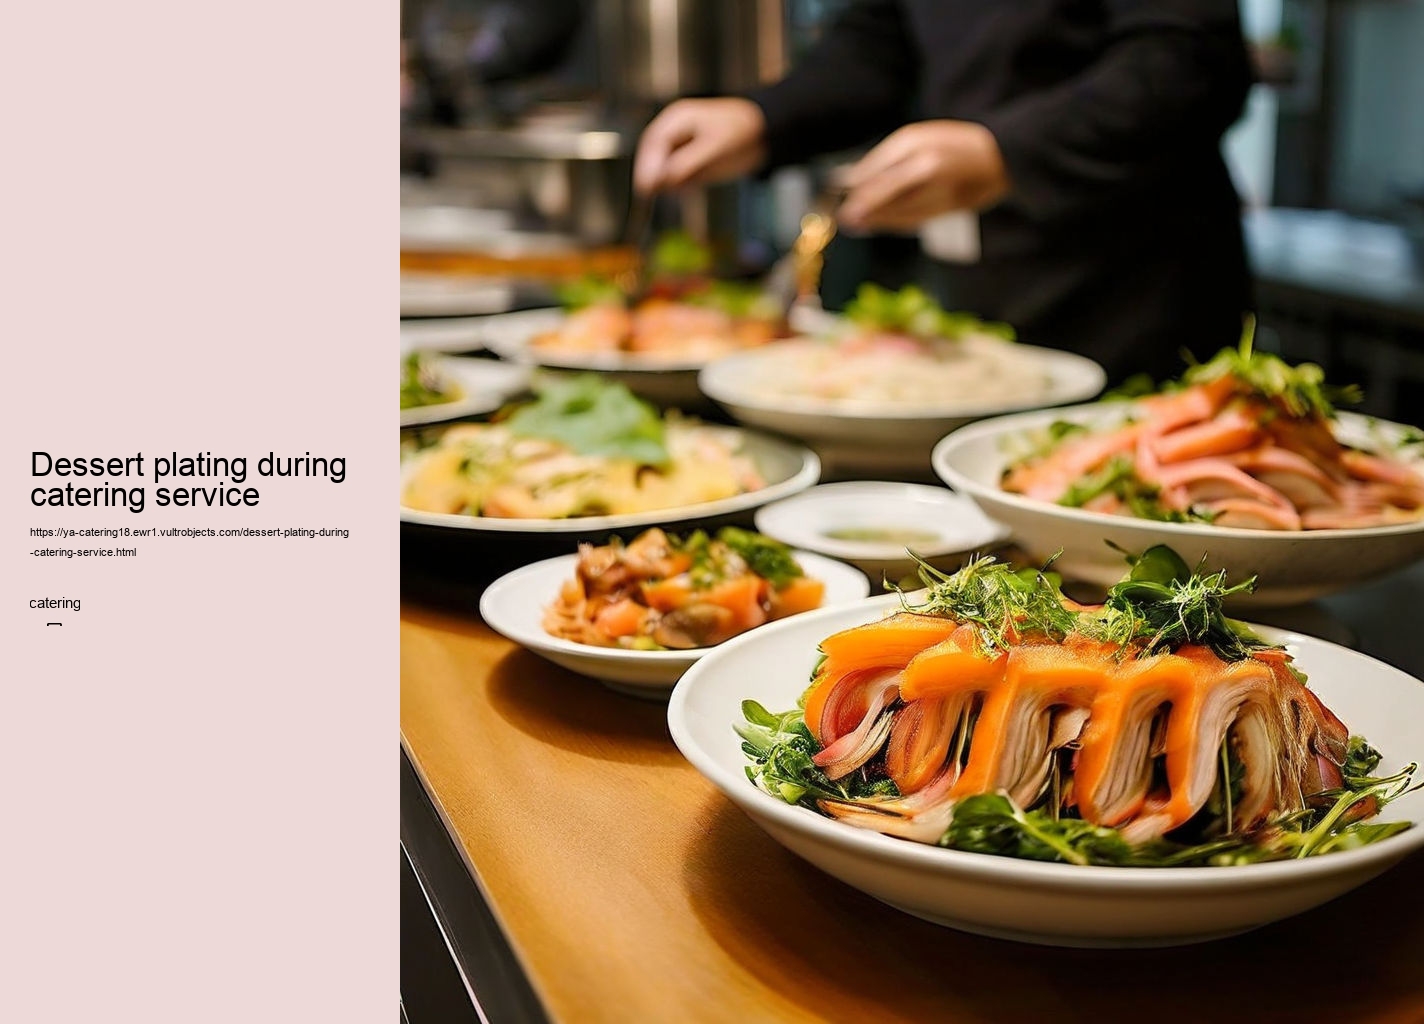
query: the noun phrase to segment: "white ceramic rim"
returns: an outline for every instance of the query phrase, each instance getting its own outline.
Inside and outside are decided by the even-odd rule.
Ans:
[[[1031,398],[977,402],[960,400],[918,405],[792,395],[768,396],[742,390],[736,381],[758,375],[754,362],[768,353],[768,347],[730,354],[709,362],[698,376],[698,387],[710,398],[724,405],[771,413],[863,420],[954,419],[986,416],[1077,401],[1099,394],[1107,380],[1102,366],[1081,355],[1060,350],[1012,343],[1018,349],[1043,360],[1052,377],[1047,393]]]
[[[782,542],[836,558],[884,561],[901,561],[909,558],[905,546],[886,542],[848,541],[825,537],[808,530],[799,533],[785,530],[774,533],[763,528],[764,517],[768,522],[774,514],[786,514],[800,506],[840,503],[846,496],[872,497],[882,492],[887,500],[910,494],[917,495],[915,500],[942,505],[946,512],[958,512],[966,506],[973,509],[976,516],[984,519],[987,528],[983,537],[968,544],[943,542],[914,548],[916,554],[928,559],[1000,545],[1009,538],[1010,529],[987,514],[970,498],[944,487],[907,482],[879,481],[844,481],[815,486],[790,497],[761,507],[755,517],[758,531]]]
[[[940,440],[931,452],[931,466],[939,477],[954,490],[1031,513],[1090,525],[1108,523],[1119,529],[1137,527],[1171,535],[1259,541],[1270,545],[1278,539],[1311,543],[1401,535],[1424,531],[1424,519],[1381,526],[1290,531],[1274,531],[1191,523],[1177,523],[1120,516],[1053,504],[985,485],[957,470],[953,460],[960,449],[983,437],[1000,438],[1059,420],[1089,420],[1118,411],[1119,406],[1105,407],[1101,402],[1055,409],[1037,410],[994,418],[961,427]],[[1414,429],[1405,425],[1345,412],[1336,414],[1343,422],[1364,424],[1372,420],[1377,428],[1400,431]]]
[[[441,355],[434,360],[440,371],[456,381],[464,393],[459,399],[401,410],[400,427],[421,426],[495,411],[528,385],[528,370],[514,365],[485,359],[462,358]]]
[[[419,350],[440,353],[474,352],[486,349],[481,326],[484,316],[464,316],[460,317],[408,319],[400,321],[400,350],[403,355],[413,350]]]
[[[891,837],[834,821],[807,808],[788,804],[754,786],[742,771],[725,770],[713,755],[696,742],[686,722],[686,704],[709,663],[705,658],[690,668],[674,688],[668,706],[668,727],[675,745],[695,768],[733,801],[785,827],[832,846],[875,860],[934,870],[950,869],[957,875],[1050,888],[1071,888],[1079,892],[1234,889],[1247,885],[1285,887],[1316,876],[1351,872],[1382,861],[1393,862],[1424,846],[1424,823],[1416,822],[1413,827],[1380,843],[1312,858],[1220,867],[1125,867],[1062,864],[942,848]],[[844,612],[845,605],[788,618],[727,641],[715,650],[726,651],[748,643],[765,641],[788,628],[805,628],[809,617]],[[1348,657],[1404,675],[1401,671],[1355,651],[1314,638],[1265,626],[1253,626],[1262,636],[1280,643],[1306,642],[1336,648]],[[862,601],[868,613],[897,606],[898,594]],[[732,722],[727,723],[728,744],[737,742]]]
[[[562,578],[572,577],[579,555],[571,554],[542,560],[509,572],[487,587],[479,603],[480,615],[485,624],[506,638],[534,652],[555,652],[601,662],[659,664],[674,666],[689,665],[722,645],[691,650],[645,651],[593,646],[555,637],[540,630],[527,630],[511,622],[497,606],[528,577],[551,572],[557,564],[562,570]],[[839,561],[812,552],[793,549],[792,554],[801,565],[807,576],[820,579],[830,588],[834,578],[836,586],[860,591],[857,597],[831,601],[822,608],[834,608],[863,599],[869,592],[869,581],[860,571]],[[551,601],[558,595],[549,594],[546,602]]]
[[[743,428],[725,428],[757,440],[759,444],[779,447],[800,457],[801,465],[790,477],[760,489],[718,500],[637,513],[561,519],[513,519],[426,512],[400,506],[401,522],[471,531],[519,534],[576,534],[613,531],[715,517],[745,511],[787,497],[814,485],[819,479],[821,468],[819,458],[809,448]]]

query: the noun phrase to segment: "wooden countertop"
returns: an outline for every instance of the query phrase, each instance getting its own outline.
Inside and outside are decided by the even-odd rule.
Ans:
[[[760,831],[684,761],[668,739],[663,707],[615,694],[505,642],[476,619],[406,604],[402,612],[401,729],[405,747],[551,1018],[570,1022],[800,1021],[1099,1022],[1301,1021],[1419,1024],[1424,1017],[1424,859],[1418,855],[1360,890],[1315,911],[1234,939],[1172,950],[1099,951],[1041,948],[974,937],[924,923],[878,903],[802,862]]]

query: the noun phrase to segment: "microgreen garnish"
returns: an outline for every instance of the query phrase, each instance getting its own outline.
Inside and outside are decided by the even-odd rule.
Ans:
[[[1336,404],[1356,404],[1363,398],[1357,385],[1331,386],[1324,383],[1324,371],[1318,364],[1302,363],[1293,367],[1274,354],[1254,351],[1255,318],[1248,316],[1238,348],[1224,349],[1206,363],[1193,365],[1182,377],[1185,384],[1203,384],[1228,376],[1234,377],[1255,393],[1279,404],[1289,414],[1296,417],[1317,416],[1331,418]]]
[[[906,334],[925,339],[940,338],[955,339],[971,334],[989,334],[1010,341],[1015,339],[1015,330],[1007,324],[983,321],[971,314],[947,311],[921,288],[911,285],[894,292],[870,282],[860,286],[854,299],[847,303],[844,310],[846,317],[859,325],[876,330]]]

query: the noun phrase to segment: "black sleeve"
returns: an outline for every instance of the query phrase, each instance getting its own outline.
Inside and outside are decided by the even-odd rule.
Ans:
[[[809,157],[862,143],[903,124],[918,81],[918,55],[907,33],[904,15],[897,0],[858,0],[829,25],[820,41],[783,80],[749,95],[762,109],[767,125],[768,168],[803,161]]]
[[[1049,90],[1026,95],[981,119],[998,141],[1011,182],[1013,203],[1033,219],[1048,221],[1082,216],[1134,189],[1150,189],[1173,164],[1214,146],[1240,114],[1252,77],[1240,28],[1237,0],[1108,0],[1109,44],[1102,56],[1078,76]]]

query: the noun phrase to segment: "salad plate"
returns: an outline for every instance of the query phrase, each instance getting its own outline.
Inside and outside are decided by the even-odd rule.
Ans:
[[[426,357],[419,372],[429,376],[433,389],[421,389],[419,400],[426,404],[415,404],[401,409],[400,426],[405,427],[429,424],[490,413],[527,388],[529,381],[529,371],[525,368],[490,360],[440,356]]]
[[[480,614],[486,624],[502,635],[555,664],[595,679],[618,692],[647,699],[666,700],[674,684],[689,667],[717,647],[682,650],[644,650],[596,646],[553,636],[544,628],[544,613],[566,581],[573,579],[579,555],[565,555],[528,565],[503,576],[488,587],[480,600]],[[864,574],[842,563],[807,551],[791,552],[807,576],[824,584],[822,607],[831,607],[863,599],[870,588]]]
[[[819,485],[790,498],[762,507],[755,515],[757,530],[786,544],[850,562],[876,581],[884,576],[894,580],[915,570],[916,557],[943,568],[951,561],[972,552],[989,551],[1008,540],[1008,529],[985,515],[972,500],[941,487],[898,482],[856,481]]]
[[[1033,558],[1045,559],[1061,551],[1054,567],[1064,575],[1106,588],[1119,578],[1122,562],[1118,549],[1142,550],[1155,544],[1171,544],[1188,563],[1227,569],[1235,579],[1258,575],[1262,583],[1254,593],[1233,599],[1236,606],[1275,606],[1295,604],[1369,582],[1424,558],[1424,518],[1378,526],[1284,531],[1225,526],[1206,522],[1171,522],[1101,513],[1007,492],[1000,484],[1026,439],[1042,433],[1058,422],[1103,429],[1120,425],[1131,410],[1127,403],[1095,403],[1063,409],[1036,411],[997,418],[963,427],[944,438],[934,449],[931,460],[935,473],[952,488],[972,498],[988,516],[1009,526],[1015,542]],[[1336,436],[1364,446],[1381,443],[1388,447],[1410,435],[1412,428],[1342,412],[1336,417]]]
[[[881,619],[898,608],[901,598],[892,594],[848,606],[810,612],[733,639],[701,659],[679,681],[668,706],[671,737],[689,761],[770,836],[829,875],[909,914],[957,929],[1018,941],[1067,946],[1142,946],[1192,943],[1238,933],[1308,910],[1365,883],[1424,845],[1424,791],[1407,791],[1388,804],[1379,819],[1410,825],[1376,840],[1307,857],[1209,866],[1128,866],[1060,862],[938,846],[930,836],[914,842],[824,816],[803,803],[789,803],[749,780],[748,743],[732,727],[744,721],[748,701],[770,709],[796,708],[819,661],[818,647],[825,638]],[[1352,651],[1309,637],[1260,627],[1261,639],[1279,644],[1307,676],[1315,697],[1384,755],[1373,775],[1395,773],[1424,751],[1424,684],[1400,671]]]
[[[750,520],[756,508],[812,487],[819,479],[820,461],[809,449],[784,440],[740,428],[720,427],[718,433],[734,440],[739,458],[744,456],[762,477],[762,487],[714,500],[696,501],[668,507],[606,515],[588,515],[559,518],[517,518],[423,510],[401,504],[400,521],[411,526],[503,546],[533,542],[556,543],[565,551],[571,542],[601,540],[613,534],[650,526],[701,527]],[[418,468],[417,452],[404,458],[401,477],[403,491]]]

